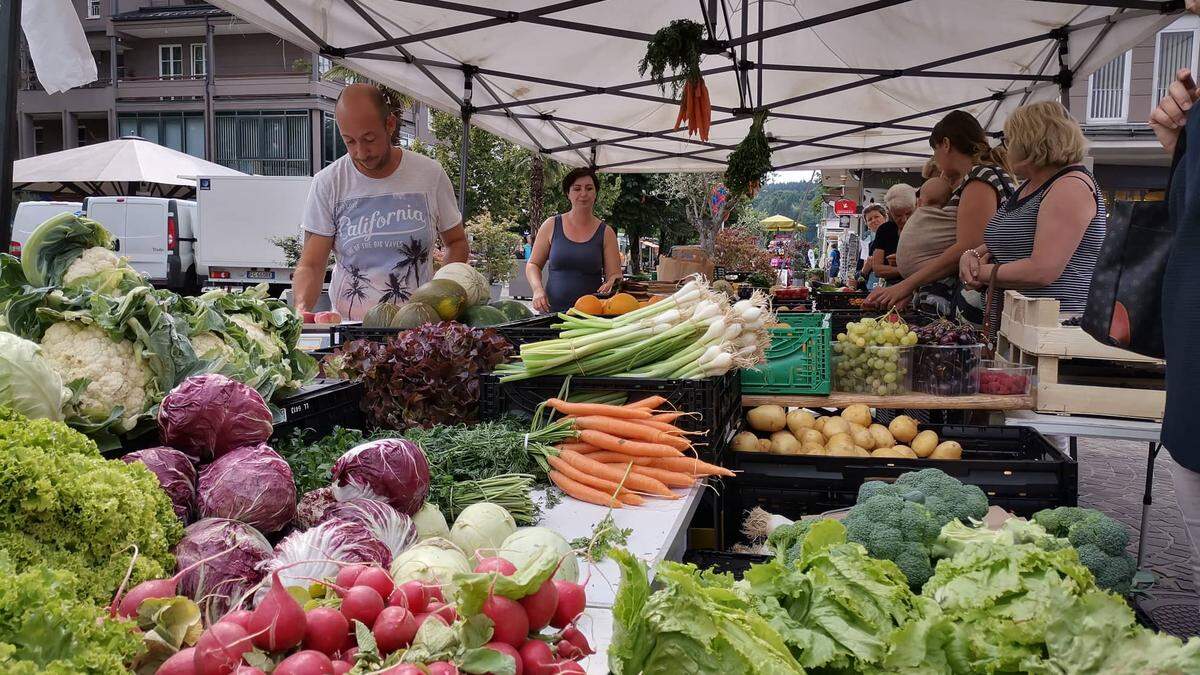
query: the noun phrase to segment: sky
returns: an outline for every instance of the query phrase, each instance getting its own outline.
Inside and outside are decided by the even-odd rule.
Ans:
[[[770,182],[780,183],[806,181],[812,180],[816,171],[780,171],[771,173]]]

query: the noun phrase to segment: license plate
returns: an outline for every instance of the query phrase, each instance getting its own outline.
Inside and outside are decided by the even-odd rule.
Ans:
[[[251,279],[270,280],[275,278],[275,272],[268,270],[250,270],[246,272],[246,278]]]

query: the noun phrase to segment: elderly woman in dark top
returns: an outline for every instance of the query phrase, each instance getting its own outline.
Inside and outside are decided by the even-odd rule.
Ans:
[[[615,230],[593,215],[599,184],[598,178],[592,169],[580,168],[569,172],[562,182],[562,190],[572,204],[570,210],[546,220],[538,230],[526,268],[526,275],[532,289],[534,310],[541,312],[563,312],[570,308],[583,295],[608,293],[622,276],[621,254]],[[543,278],[544,268],[548,278]]]

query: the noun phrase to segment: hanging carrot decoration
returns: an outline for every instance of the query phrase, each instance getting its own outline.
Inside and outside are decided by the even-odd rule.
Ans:
[[[639,65],[639,73],[644,75],[649,71],[651,80],[660,86],[664,93],[669,93],[680,98],[680,106],[675,125],[676,130],[686,123],[689,136],[697,134],[707,142],[711,120],[711,106],[708,91],[701,74],[700,66],[704,29],[702,24],[686,19],[680,19],[659,30],[648,44],[646,54]]]

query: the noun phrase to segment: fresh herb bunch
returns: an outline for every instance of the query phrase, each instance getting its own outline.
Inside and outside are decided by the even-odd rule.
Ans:
[[[697,82],[701,77],[700,62],[704,28],[702,24],[686,19],[678,19],[657,31],[647,46],[646,54],[639,64],[639,74],[644,75],[649,70],[651,79],[666,93],[669,83],[671,96],[677,96],[685,82]],[[666,74],[667,69],[671,70],[671,80]],[[685,76],[681,79],[676,79],[681,75]]]
[[[771,149],[764,130],[766,111],[760,111],[754,115],[752,124],[747,135],[729,156],[725,177],[725,185],[735,197],[748,197],[761,184],[772,169],[771,158]]]
[[[512,417],[469,425],[437,426],[426,429],[411,429],[404,433],[405,437],[420,444],[424,450],[432,468],[460,480],[472,480],[510,473],[533,474],[544,480],[546,475],[545,455],[554,453],[552,444],[575,435],[568,420],[536,427],[532,432],[527,424]]]
[[[610,551],[617,547],[627,546],[628,538],[632,533],[632,528],[619,528],[610,512],[594,528],[591,537],[581,537],[568,542],[572,549],[586,551],[586,559],[591,562],[596,562],[609,556]]]
[[[328,486],[332,478],[331,471],[333,465],[345,452],[367,440],[360,430],[347,429],[338,426],[328,435],[322,438],[309,441],[310,434],[301,429],[296,429],[288,436],[275,444],[274,448],[285,460],[291,468],[297,491],[300,495]]]

